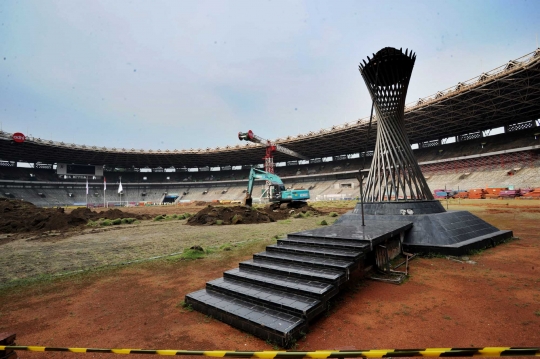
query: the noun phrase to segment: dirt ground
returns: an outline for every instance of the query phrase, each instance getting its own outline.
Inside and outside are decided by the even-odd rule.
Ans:
[[[268,223],[287,219],[292,216],[297,218],[308,213],[313,214],[320,214],[318,210],[306,204],[298,206],[290,207],[285,205],[276,208],[267,206],[260,208],[240,206],[215,206],[209,205],[202,209],[186,221],[188,225],[214,225],[218,224],[227,225],[245,224]]]
[[[98,212],[93,211],[87,208],[77,208],[66,211],[64,208],[44,208],[38,207],[31,203],[25,201],[0,198],[0,244],[8,242],[16,239],[28,237],[28,234],[47,234],[52,231],[58,233],[62,233],[65,237],[66,232],[77,232],[83,230],[89,220],[96,220],[100,218],[112,220],[126,218],[134,218],[138,220],[143,220],[151,218],[148,214],[136,214],[118,209],[109,209]]]
[[[538,346],[540,341],[540,234],[538,230],[540,202],[510,201],[460,202],[449,202],[449,209],[467,209],[501,229],[512,229],[518,239],[471,256],[476,265],[442,258],[416,258],[411,263],[411,275],[408,281],[399,286],[358,278],[334,301],[329,314],[321,317],[311,328],[305,339],[298,341],[297,350],[496,346]],[[204,287],[205,282],[221,276],[223,271],[234,267],[273,240],[266,238],[228,249],[217,251],[199,260],[163,259],[121,267],[113,267],[52,280],[44,280],[0,289],[0,332],[16,332],[18,345],[134,348],[185,349],[272,350],[272,345],[199,313],[187,311],[179,305],[185,294]],[[236,235],[253,229],[251,225],[234,226],[182,227],[197,230],[235,230]],[[89,356],[94,354],[50,353],[23,353],[19,356],[36,358]],[[309,218],[256,225],[280,229],[298,224],[308,225]],[[21,250],[27,242],[19,248],[7,248],[11,243],[0,246],[0,259],[8,252]],[[160,232],[168,228],[172,222],[148,226],[149,231]],[[75,251],[74,247],[65,249],[66,253]],[[104,233],[120,233],[125,230],[116,230]],[[126,232],[126,238],[136,233]]]

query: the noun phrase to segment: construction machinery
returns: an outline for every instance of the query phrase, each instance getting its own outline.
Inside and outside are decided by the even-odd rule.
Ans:
[[[239,132],[238,135],[239,140],[243,140],[266,145],[266,154],[264,158],[264,166],[265,172],[273,174],[274,170],[273,153],[277,151],[295,157],[305,160],[309,160],[310,159],[296,152],[286,148],[271,141],[263,138],[254,134],[252,130],[247,131],[249,132]]]
[[[293,189],[287,190],[279,176],[265,171],[254,168],[251,168],[248,183],[248,187],[246,192],[246,196],[244,200],[244,205],[252,207],[252,194],[255,180],[265,180],[268,186],[268,196],[270,203],[274,206],[279,207],[281,204],[286,203],[304,202],[310,198],[309,190],[301,189]]]
[[[252,130],[246,132],[238,132],[238,139],[266,145],[266,154],[264,158],[264,171],[254,168],[251,169],[248,182],[248,186],[246,196],[243,203],[248,206],[252,206],[252,194],[254,182],[256,179],[266,180],[267,184],[267,195],[271,204],[279,206],[283,203],[288,203],[303,202],[310,198],[309,190],[297,189],[287,190],[283,184],[282,180],[278,176],[274,174],[274,170],[273,153],[277,151],[285,154],[305,160],[310,159],[296,152],[254,134]]]

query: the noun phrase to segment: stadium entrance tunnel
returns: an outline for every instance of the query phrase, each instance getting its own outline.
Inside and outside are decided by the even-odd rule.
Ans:
[[[173,203],[178,199],[179,195],[177,194],[169,194],[165,195],[162,201],[162,203]]]

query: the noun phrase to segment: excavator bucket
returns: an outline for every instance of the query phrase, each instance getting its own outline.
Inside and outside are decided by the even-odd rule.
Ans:
[[[246,194],[246,196],[242,202],[243,205],[245,206],[252,207],[252,201],[253,201],[251,196],[248,194]]]

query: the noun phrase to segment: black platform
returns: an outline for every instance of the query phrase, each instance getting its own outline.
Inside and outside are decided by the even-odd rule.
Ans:
[[[413,223],[412,229],[405,234],[403,245],[404,249],[412,253],[433,252],[442,254],[459,255],[467,254],[471,250],[481,249],[492,246],[512,237],[512,231],[506,230],[500,230],[467,211],[446,211],[439,201],[421,201],[364,203],[365,223],[385,221],[400,223]],[[361,205],[357,204],[354,210],[340,217],[335,226],[343,226],[356,225],[361,219]]]
[[[371,221],[365,228],[358,224],[337,225],[289,234],[287,238],[279,239],[277,244],[268,246],[265,252],[254,254],[253,259],[240,263],[240,267],[225,272],[224,277],[208,282],[206,288],[186,295],[186,302],[195,309],[240,329],[284,347],[289,346],[306,332],[308,327],[316,317],[327,309],[328,301],[338,293],[340,288],[347,282],[352,271],[362,266],[364,257],[372,250],[374,246],[391,237],[396,237],[412,227],[412,223],[405,221]]]

